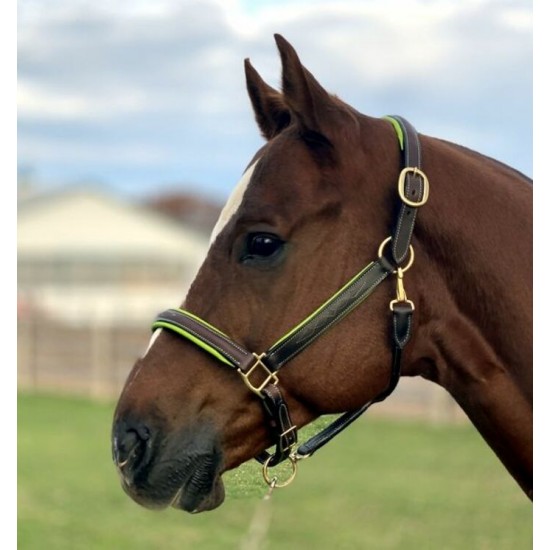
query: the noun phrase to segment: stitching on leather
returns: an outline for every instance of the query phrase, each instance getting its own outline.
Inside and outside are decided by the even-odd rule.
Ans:
[[[421,149],[417,132],[414,133],[415,140],[417,144],[418,158],[418,168],[421,169]]]
[[[304,331],[309,330],[314,324],[319,322],[319,317],[321,315],[328,310],[333,306],[335,302],[330,302],[324,309],[319,312],[319,316],[316,318],[311,319],[310,323],[308,323],[299,329],[288,341],[291,341],[295,339],[300,340],[300,336]],[[344,295],[351,294],[353,295],[352,289],[354,289],[363,282],[364,285],[364,278],[369,272],[377,266],[374,263],[363,275],[362,277],[358,279],[351,285],[346,289],[345,293],[339,296],[340,301]],[[372,285],[372,289],[378,282]],[[386,276],[385,274],[382,278]]]
[[[416,208],[412,208],[412,213],[408,216],[412,216],[409,226],[405,241],[406,245],[400,251],[401,233],[406,210],[410,207],[403,204],[398,217],[398,222],[395,234],[395,241],[392,247],[395,260],[400,264],[406,256],[408,250],[408,246],[412,237],[412,232],[417,212]],[[395,117],[399,119],[405,129],[404,135],[405,137],[405,158],[407,167],[410,163],[409,152],[409,146],[408,133],[405,124],[400,117]],[[421,168],[421,150],[417,132],[415,131],[413,135],[416,145],[416,149],[418,153],[418,168]],[[406,177],[405,193],[406,197],[410,191],[410,182],[412,178]],[[420,197],[424,196],[424,183],[421,178],[420,187]]]
[[[309,322],[304,325],[295,333],[289,338],[280,342],[278,346],[272,350],[272,356],[277,354],[279,350],[287,344],[287,342],[291,341],[296,338],[299,338],[300,334],[305,330],[309,330],[309,328],[314,322],[318,322],[319,318],[319,315],[321,315],[331,307],[332,307],[335,302],[342,299],[342,297],[352,293],[352,290],[358,285],[364,283],[364,279],[371,270],[375,268],[377,264],[373,263],[363,274],[362,276],[355,281],[334,301],[326,303],[324,308],[319,312],[317,317],[312,318]]]
[[[171,323],[188,332],[199,339],[199,340],[204,341],[223,355],[232,360],[236,365],[240,365],[240,361],[229,352],[213,342],[203,335],[198,333],[192,329],[179,323],[172,319],[166,319]],[[159,319],[162,320],[162,318]]]
[[[236,343],[226,337],[222,334],[216,333],[216,337],[217,336],[226,343],[235,349],[246,355],[248,355],[250,352],[244,349]],[[201,324],[197,321],[179,312],[173,312],[176,318],[175,322],[179,324],[178,320],[177,322],[177,316],[180,315],[186,319],[190,322],[198,325],[205,330],[210,331],[210,329]],[[186,326],[180,324],[181,328],[187,330]],[[197,334],[196,334],[198,336],[202,336]]]
[[[384,273],[373,283],[368,294],[359,296],[352,302],[336,317],[327,325],[318,332],[315,332],[312,337],[308,338],[289,356],[285,360],[283,364],[289,361],[293,358],[318,337],[341,320],[346,315],[361,303],[379,283],[387,277],[387,273]]]
[[[395,315],[394,316],[393,320],[394,330],[394,336],[400,347],[401,348],[403,348],[407,342],[410,336],[411,326],[411,318],[412,317],[408,316],[407,321],[407,330],[405,336],[401,339],[398,334],[397,327],[397,319]]]

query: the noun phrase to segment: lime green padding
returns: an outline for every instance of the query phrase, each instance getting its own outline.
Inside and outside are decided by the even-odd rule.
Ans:
[[[176,308],[176,311],[178,311],[184,315],[193,319],[199,323],[205,326],[213,331],[226,338],[230,338],[228,336],[217,328],[211,325],[207,322],[199,317],[193,314],[186,310],[180,308]]]
[[[367,271],[368,271],[374,262],[372,262],[362,270],[349,281],[330,298],[325,302],[305,319],[277,341],[270,349],[273,349],[281,343],[289,338],[299,330],[307,323],[321,312],[325,308],[336,299],[348,288]]]
[[[402,150],[404,149],[404,139],[403,132],[401,126],[398,121],[394,118],[390,116],[385,116],[383,118],[389,121],[393,126],[396,132],[399,142],[401,151]]]
[[[152,325],[152,329],[165,328],[177,333],[187,339],[207,352],[223,363],[232,366],[236,366],[226,358],[216,349],[201,339],[190,333],[183,328],[165,321],[158,320]],[[311,320],[319,314],[366,272],[368,271],[374,262],[372,262],[358,273],[331,297],[305,319],[277,341],[270,349],[271,350],[292,336]],[[177,308],[177,311],[193,319],[211,330],[224,337],[230,339],[230,338],[217,328],[211,325],[199,317],[185,310]]]
[[[358,279],[369,270],[374,262],[372,262],[358,273],[331,297],[306,318],[278,340],[270,349],[270,351],[294,335],[305,325],[318,315],[336,299]],[[199,338],[180,327],[164,321],[158,321],[153,324],[153,329],[162,328],[166,328],[179,334],[204,350],[209,353],[223,363],[232,366],[236,366],[231,362],[216,349]],[[178,308],[177,311],[189,317],[218,334],[230,340],[228,336],[218,329],[197,316],[185,310]],[[382,117],[389,121],[395,129],[401,150],[404,150],[404,136],[402,128],[398,120],[390,116]]]
[[[152,329],[165,328],[177,333],[187,339],[207,352],[223,363],[233,367],[235,366],[217,350],[192,334],[177,326],[167,322],[161,321],[156,321],[153,325]],[[213,330],[220,334],[224,334],[207,324],[206,322],[186,312],[183,312],[203,324],[208,326]]]

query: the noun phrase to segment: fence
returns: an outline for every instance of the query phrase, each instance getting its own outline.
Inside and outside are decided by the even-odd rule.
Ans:
[[[104,322],[88,325],[70,325],[48,319],[31,318],[18,321],[18,385],[20,389],[56,391],[99,398],[111,399],[118,395],[133,364],[145,348],[150,336],[146,327],[142,329],[120,326],[110,326]]]
[[[38,317],[28,317],[18,320],[18,388],[28,391],[53,391],[87,396],[99,399],[116,399],[135,361],[145,350],[150,338],[150,333],[146,325],[141,328],[124,326],[119,323],[107,324],[103,321],[86,325],[74,325]],[[438,423],[464,421],[465,416],[450,396],[441,388],[424,380],[403,377],[393,395],[386,401],[374,407],[369,414],[422,419]]]

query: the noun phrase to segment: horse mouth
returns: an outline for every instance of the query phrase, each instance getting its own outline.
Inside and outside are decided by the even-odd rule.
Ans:
[[[142,453],[143,458],[139,461],[119,463],[115,461],[124,491],[138,504],[151,509],[161,509],[171,507],[192,513],[196,513],[214,509],[223,503],[225,496],[224,486],[221,477],[223,468],[222,454],[217,439],[203,438],[190,442],[187,437],[184,446],[179,436],[156,444],[152,443],[150,452]]]
[[[202,477],[196,473],[177,491],[170,505],[174,508],[193,513],[198,513],[214,509],[218,507],[223,503],[225,496],[225,492],[223,482],[220,475],[216,475],[213,480],[206,476]]]

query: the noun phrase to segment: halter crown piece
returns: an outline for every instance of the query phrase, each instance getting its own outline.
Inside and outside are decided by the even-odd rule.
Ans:
[[[223,364],[237,371],[248,388],[262,400],[275,448],[271,454],[266,449],[255,458],[263,465],[265,482],[272,487],[281,487],[289,484],[295,477],[298,460],[308,458],[365,412],[372,404],[382,401],[393,392],[400,378],[402,352],[411,335],[414,304],[407,298],[404,287],[404,274],[414,263],[414,255],[411,240],[418,208],[426,203],[429,193],[429,180],[421,170],[421,149],[417,132],[409,122],[398,116],[387,116],[386,120],[392,124],[396,132],[401,150],[402,168],[398,181],[398,194],[401,204],[392,234],[380,244],[377,258],[363,269],[316,310],[262,354],[250,352],[218,329],[195,315],[183,309],[169,309],[158,315],[153,324],[152,329],[166,328],[201,348]],[[282,394],[277,374],[280,369],[326,331],[345,317],[366,299],[391,274],[396,275],[396,298],[390,302],[392,346],[392,361],[388,386],[383,392],[357,410],[346,412],[306,442],[297,447],[297,430],[291,419],[289,409]],[[282,482],[269,477],[268,469],[288,459],[293,469],[289,478]]]

